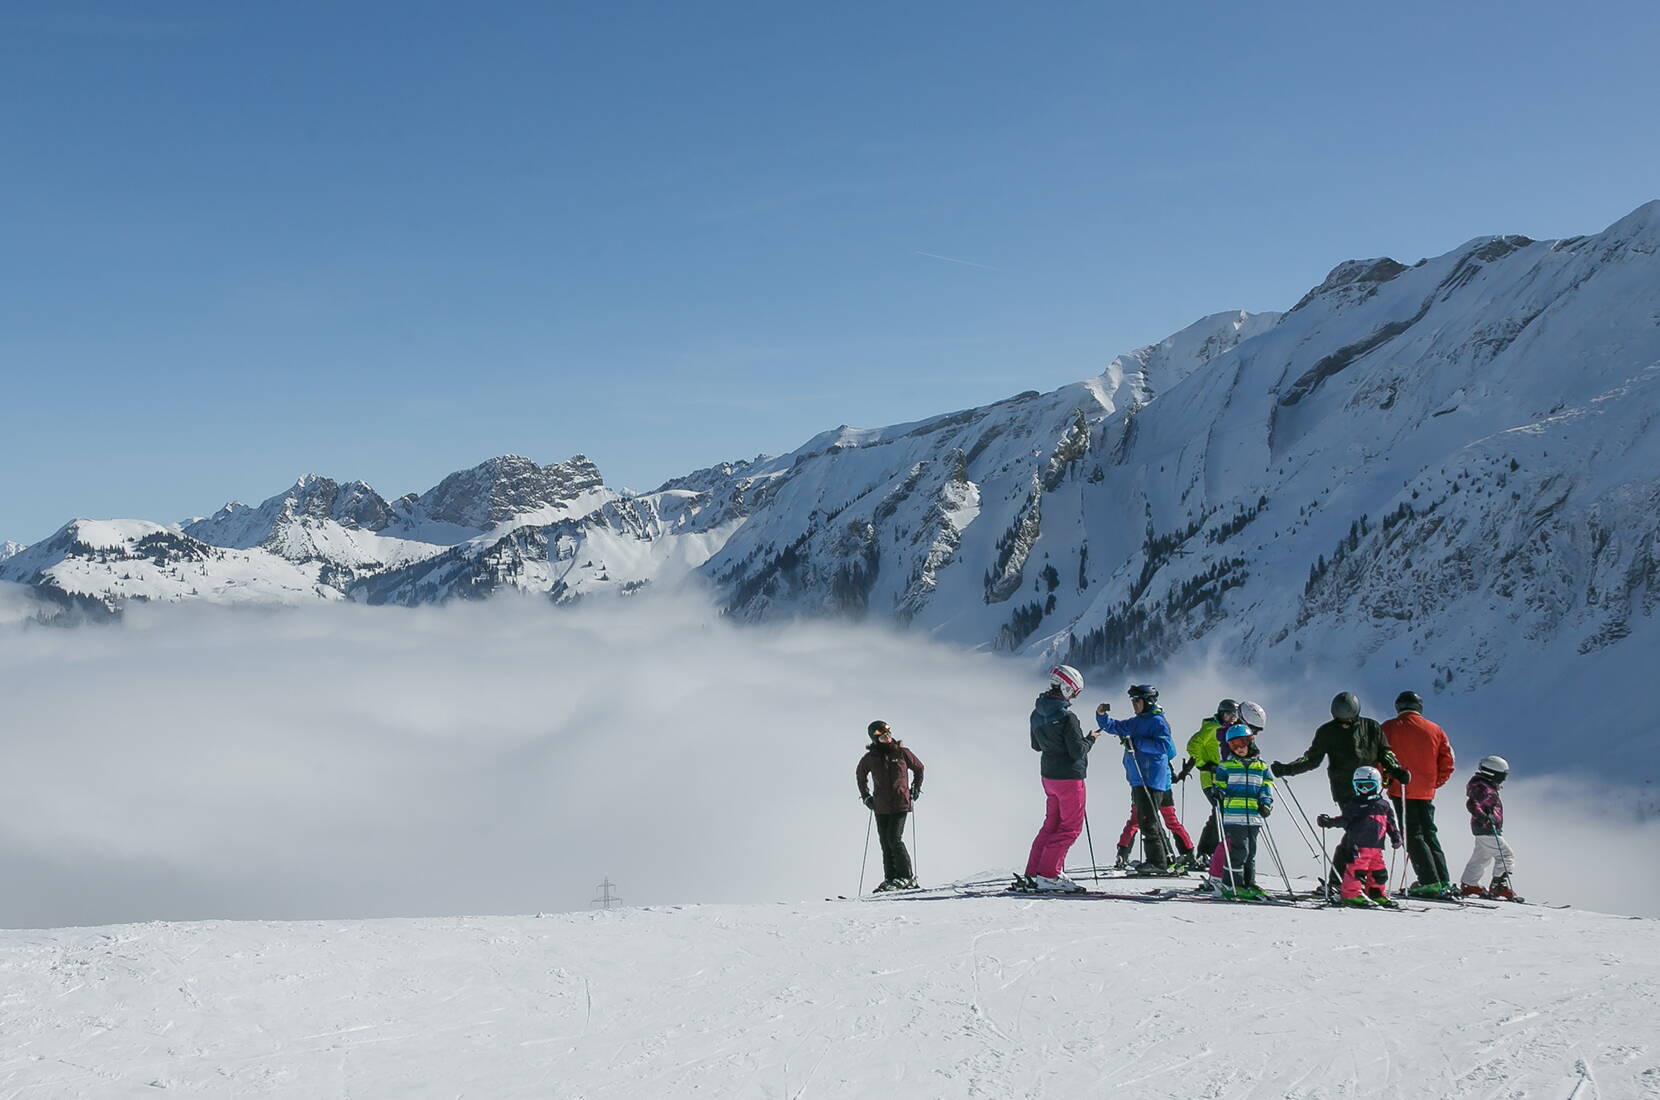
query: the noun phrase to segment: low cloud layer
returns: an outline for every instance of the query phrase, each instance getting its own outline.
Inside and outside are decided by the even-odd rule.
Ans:
[[[554,610],[541,601],[502,600],[409,610],[348,606],[274,612],[138,607],[120,627],[67,630],[0,628],[0,678],[5,684],[0,764],[9,792],[0,803],[0,924],[13,927],[197,918],[310,918],[534,912],[584,908],[607,875],[626,903],[753,902],[851,894],[857,886],[869,817],[856,799],[853,776],[871,718],[887,719],[930,769],[915,823],[919,872],[931,881],[1020,866],[1043,811],[1035,756],[1027,746],[1026,717],[1040,684],[1030,666],[877,628],[818,623],[735,628],[696,600],[639,600]],[[1510,812],[1527,892],[1628,912],[1660,913],[1660,889],[1624,869],[1660,826],[1606,818],[1596,791],[1522,780],[1510,793]],[[1263,697],[1275,735],[1273,691],[1210,669],[1165,678],[1166,706],[1182,739],[1223,693]],[[1095,853],[1107,861],[1129,802],[1116,747],[1101,745],[1090,785]],[[1443,833],[1455,875],[1470,850],[1461,793],[1442,804]],[[1284,817],[1274,819],[1280,850],[1296,872],[1315,863]],[[1301,751],[1309,717],[1286,712],[1282,759]],[[1120,706],[1123,684],[1086,691],[1085,719],[1099,697]],[[1313,775],[1297,788],[1311,814],[1324,785]],[[1195,789],[1185,799],[1194,826],[1203,807]],[[872,839],[867,887],[881,864]]]

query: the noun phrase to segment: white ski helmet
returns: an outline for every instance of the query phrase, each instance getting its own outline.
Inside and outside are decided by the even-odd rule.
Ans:
[[[1478,771],[1501,778],[1507,776],[1510,769],[1508,762],[1502,757],[1495,755],[1488,755],[1479,760]]]
[[[1084,680],[1080,672],[1071,666],[1062,664],[1051,669],[1049,673],[1051,686],[1058,686],[1065,697],[1069,699],[1075,698],[1081,694],[1084,689]]]
[[[1358,796],[1365,798],[1377,797],[1382,791],[1382,775],[1376,768],[1369,766],[1363,766],[1356,769],[1352,777],[1353,789]]]
[[[1244,701],[1239,704],[1238,711],[1240,721],[1258,731],[1266,728],[1266,714],[1264,709],[1260,704],[1250,701]]]

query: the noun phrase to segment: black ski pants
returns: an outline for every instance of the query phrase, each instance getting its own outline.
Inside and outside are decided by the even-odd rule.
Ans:
[[[1259,825],[1245,825],[1225,824],[1224,831],[1226,842],[1225,863],[1221,883],[1231,888],[1256,887],[1255,863]]]
[[[1394,804],[1403,824],[1405,834],[1407,853],[1418,883],[1450,883],[1448,864],[1438,838],[1433,802],[1426,799],[1404,799],[1394,799]]]
[[[882,852],[885,881],[907,880],[913,877],[913,869],[910,855],[904,843],[903,836],[909,815],[909,811],[893,813],[878,813],[874,815]]]
[[[1171,856],[1164,832],[1160,809],[1162,793],[1143,786],[1134,786],[1132,790],[1132,802],[1143,843],[1147,862],[1158,867],[1168,867]]]

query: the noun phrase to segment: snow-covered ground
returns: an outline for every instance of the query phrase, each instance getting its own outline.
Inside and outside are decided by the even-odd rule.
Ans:
[[[210,1096],[732,1098],[977,1097],[1545,1097],[1581,1100],[1660,1096],[1660,939],[1655,921],[1525,906],[1391,913],[1257,907],[1198,901],[979,899],[814,901],[755,906],[674,906],[568,915],[294,923],[158,923],[87,929],[0,932],[0,1098],[153,1096],[160,1090]]]

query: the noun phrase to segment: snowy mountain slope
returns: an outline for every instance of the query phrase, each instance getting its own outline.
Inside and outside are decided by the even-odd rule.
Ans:
[[[1381,268],[1389,279],[1359,289],[1342,268],[1269,333],[1216,360],[1211,371],[1144,411],[1128,461],[1110,468],[1097,493],[1139,505],[1148,517],[1148,538],[1048,644],[1092,664],[1167,654],[1198,638],[1244,661],[1305,647],[1341,663],[1377,658],[1432,667],[1439,680],[1480,684],[1507,654],[1563,630],[1584,630],[1587,645],[1619,634],[1619,620],[1653,608],[1654,509],[1640,507],[1656,493],[1653,364],[1660,362],[1660,203],[1652,203],[1598,236],[1559,243],[1487,238],[1410,269]]]
[[[1660,987],[1660,944],[1653,921],[1524,907],[1389,914],[1294,910],[1206,903],[994,899],[626,909],[554,917],[137,925],[1,934],[0,1085],[9,1095],[114,1096],[164,1089],[239,1096],[742,1097],[1034,1096],[1559,1097],[1638,1098],[1660,1090],[1660,1048],[1650,1018]]]
[[[643,495],[618,495],[582,455],[552,467],[505,455],[389,504],[366,486],[309,477],[253,510],[236,504],[185,532],[228,554],[223,570],[269,574],[264,583],[118,585],[133,559],[86,554],[59,570],[35,548],[0,565],[0,579],[36,583],[114,606],[124,599],[315,598],[417,603],[517,589],[560,598],[671,583],[688,574],[713,586],[730,613],[750,621],[830,614],[893,620],[956,642],[1119,671],[1205,655],[1264,668],[1297,669],[1309,652],[1375,680],[1398,675],[1454,693],[1489,682],[1508,662],[1559,647],[1594,656],[1617,646],[1652,615],[1657,583],[1654,367],[1660,360],[1660,201],[1594,235],[1555,242],[1487,236],[1411,266],[1386,258],[1345,262],[1284,315],[1216,314],[1078,384],[902,425],[823,432],[790,454],[696,471]]]
[[[978,643],[998,638],[1010,617],[1009,600],[1023,585],[1046,498],[1078,475],[1079,465],[1099,442],[1101,426],[1113,413],[1134,414],[1162,390],[1178,386],[1213,357],[1273,325],[1276,316],[1226,313],[1206,318],[1161,344],[1117,358],[1100,377],[1043,395],[1027,393],[997,404],[913,424],[863,431],[845,428],[821,435],[788,457],[789,466],[747,476],[749,490],[764,489],[764,502],[704,570],[722,589],[733,612],[754,620],[779,613],[871,613],[937,625],[951,623],[950,636]]]
[[[598,593],[630,594],[652,583],[672,585],[683,581],[723,544],[742,519],[720,520],[698,494],[672,488],[644,496],[610,500],[581,518],[508,527],[399,568],[365,577],[350,587],[351,597],[373,604],[391,603],[412,606],[457,597],[484,597],[507,589],[546,594],[562,602]]]
[[[26,548],[24,545],[10,540],[4,540],[0,542],[0,561],[3,561],[19,553]]]
[[[583,456],[544,467],[519,456],[507,455],[451,475],[425,494],[411,494],[389,503],[361,480],[345,484],[310,473],[254,509],[234,501],[210,517],[171,527],[139,520],[75,521],[47,540],[0,560],[0,579],[40,586],[46,596],[83,601],[88,606],[115,610],[128,600],[202,600],[219,603],[290,603],[341,598],[355,580],[443,554],[447,548],[481,537],[582,515],[618,497],[602,485],[597,469]]]
[[[139,520],[94,521],[74,520],[49,538],[0,563],[0,580],[25,584],[54,602],[87,610],[138,600],[206,599],[214,603],[288,605],[341,598],[340,592],[319,579],[326,565],[293,563],[256,550],[244,551],[214,547],[171,527]]]

